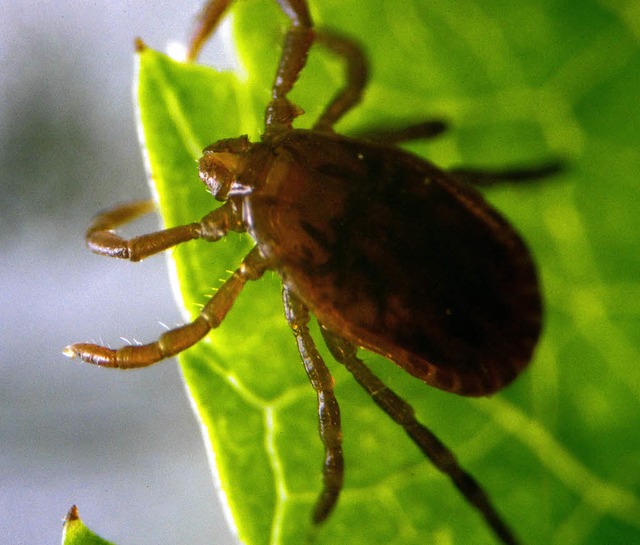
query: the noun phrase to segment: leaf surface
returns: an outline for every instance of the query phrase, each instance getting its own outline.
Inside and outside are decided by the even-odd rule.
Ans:
[[[112,545],[114,544],[103,539],[89,529],[79,517],[78,510],[75,504],[69,511],[64,523],[63,530],[62,545]]]
[[[491,399],[465,399],[429,388],[381,358],[365,353],[366,362],[389,384],[414,405],[421,420],[446,442],[489,492],[498,507],[525,543],[599,544],[633,542],[640,530],[640,436],[637,432],[640,397],[639,349],[640,231],[637,227],[640,161],[639,26],[630,5],[620,1],[529,1],[525,5],[504,0],[418,2],[360,1],[319,0],[312,5],[317,23],[346,31],[364,43],[372,65],[372,79],[364,102],[337,127],[345,133],[367,125],[444,118],[453,124],[450,132],[440,140],[408,146],[443,167],[529,164],[560,155],[569,159],[570,171],[553,181],[492,189],[487,197],[514,222],[530,245],[540,267],[546,302],[545,333],[531,368],[509,389]],[[494,541],[477,514],[329,356],[343,415],[346,485],[335,514],[319,530],[312,527],[309,514],[321,487],[322,448],[317,433],[316,402],[283,316],[278,276],[271,274],[247,286],[221,327],[179,359],[241,541],[250,544],[300,544],[312,533],[316,544],[486,544]],[[196,222],[216,205],[196,175],[200,150],[216,140],[246,134],[257,140],[286,22],[275,2],[252,0],[234,6],[234,27],[242,75],[177,63],[147,48],[141,53],[137,90],[145,149],[162,215],[167,226]],[[252,246],[249,237],[232,234],[215,244],[198,241],[180,246],[171,255],[184,311],[191,319]],[[297,126],[308,126],[342,81],[341,63],[316,47],[291,98],[307,112]]]

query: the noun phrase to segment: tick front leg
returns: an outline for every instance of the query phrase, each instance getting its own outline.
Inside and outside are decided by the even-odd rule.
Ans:
[[[300,109],[288,101],[286,97],[293,87],[306,63],[307,56],[314,39],[313,24],[306,0],[277,0],[284,13],[289,17],[291,24],[285,38],[283,50],[272,89],[272,99],[267,108],[265,117],[266,131],[279,131],[291,128],[292,120],[303,112]],[[192,61],[196,59],[205,42],[216,28],[225,13],[234,0],[209,0],[201,11],[197,18],[188,46],[187,58]]]
[[[200,341],[210,330],[218,327],[228,312],[247,281],[261,278],[267,267],[265,261],[255,247],[245,258],[239,267],[220,288],[204,307],[197,318],[193,322],[166,332],[155,342],[144,345],[125,346],[115,350],[94,344],[78,343],[66,347],[63,352],[67,357],[78,357],[86,362],[105,367],[127,369],[146,367],[166,358],[171,357],[185,350]]]
[[[217,27],[222,17],[229,7],[233,0],[210,0],[205,5],[197,17],[188,45],[187,54],[187,60],[191,61],[195,61],[199,53],[211,34]]]
[[[423,453],[437,468],[451,479],[456,487],[462,494],[481,514],[489,526],[504,545],[517,545],[518,543],[511,530],[494,508],[486,493],[475,479],[461,467],[450,450],[429,430],[416,419],[414,409],[381,381],[357,356],[356,347],[321,326],[321,330],[329,349],[336,360],[344,365],[380,408],[399,424]]]
[[[311,384],[317,394],[320,436],[325,448],[325,460],[323,468],[323,491],[318,499],[313,512],[313,522],[319,524],[327,518],[335,506],[343,485],[344,466],[342,448],[342,435],[339,405],[333,391],[334,381],[315,344],[308,329],[309,313],[307,309],[297,297],[284,286],[283,295],[286,318],[296,338],[298,349]]]
[[[291,128],[293,119],[302,113],[301,109],[289,102],[286,97],[293,87],[306,63],[309,50],[314,40],[313,23],[305,0],[278,0],[279,5],[291,21],[291,25],[286,35],[282,53],[272,89],[272,99],[267,107],[265,117],[265,132],[277,132]]]
[[[207,215],[201,221],[135,237],[131,239],[125,239],[114,233],[115,229],[153,210],[155,205],[150,201],[146,200],[121,205],[100,214],[93,220],[86,233],[86,244],[94,252],[102,255],[137,261],[167,249],[181,243],[200,238],[212,241],[218,240],[230,230],[243,230],[243,226],[235,219],[230,207],[225,204]]]

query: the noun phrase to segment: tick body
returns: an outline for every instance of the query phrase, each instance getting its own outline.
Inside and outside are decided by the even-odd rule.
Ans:
[[[426,162],[396,148],[315,131],[293,130],[265,138],[260,144],[245,143],[246,150],[236,157],[234,179],[227,198],[235,220],[252,235],[261,254],[280,275],[284,283],[328,330],[336,332],[357,345],[386,356],[413,375],[438,388],[466,395],[486,395],[509,383],[529,361],[540,331],[541,305],[534,266],[521,239],[498,213],[488,206],[478,192]],[[211,175],[224,151],[207,150],[201,162],[201,177],[206,181]]]
[[[445,128],[441,122],[418,123],[404,129],[371,133],[359,139],[338,135],[332,130],[336,122],[359,102],[367,81],[367,61],[360,47],[347,37],[313,27],[306,3],[301,0],[278,0],[291,22],[265,114],[265,129],[261,142],[250,142],[246,136],[222,140],[205,148],[199,163],[199,175],[215,199],[223,203],[197,222],[123,240],[114,229],[151,209],[148,201],[124,205],[99,215],[86,232],[89,247],[97,253],[136,261],[195,238],[215,242],[231,231],[248,232],[256,243],[238,268],[207,303],[193,322],[169,331],[150,344],[112,349],[82,342],[68,346],[64,353],[101,366],[129,369],[148,366],[193,346],[222,322],[247,281],[257,280],[269,269],[282,278],[285,317],[295,337],[305,371],[318,398],[319,433],[325,449],[322,490],[311,517],[316,524],[324,522],[337,504],[344,476],[340,412],[332,378],[309,331],[308,322],[314,315],[333,358],[344,365],[380,408],[406,431],[411,440],[436,467],[446,474],[504,545],[518,542],[479,484],[461,468],[450,451],[415,417],[413,409],[374,375],[357,355],[360,347],[382,355],[425,383],[447,391],[472,396],[491,394],[511,382],[529,362],[540,333],[542,307],[534,264],[521,238],[468,182],[486,183],[490,180],[538,178],[556,172],[556,163],[525,170],[486,172],[463,170],[448,173],[394,145],[407,139],[433,137]],[[293,129],[293,120],[303,112],[286,98],[304,67],[311,44],[318,43],[342,58],[346,65],[346,82],[310,130]],[[213,0],[206,4],[191,42],[189,58],[193,59],[231,1]]]

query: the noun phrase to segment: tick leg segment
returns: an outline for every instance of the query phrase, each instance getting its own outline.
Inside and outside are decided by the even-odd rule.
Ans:
[[[313,24],[306,0],[277,0],[281,8],[290,20],[291,25],[286,34],[283,50],[272,89],[272,99],[267,107],[265,116],[266,132],[275,132],[289,129],[294,118],[301,114],[302,110],[289,102],[286,97],[293,87],[306,62],[307,56],[314,39]],[[199,14],[189,43],[187,57],[191,61],[195,60],[205,42],[218,25],[222,17],[231,5],[233,0],[209,0]]]
[[[416,419],[414,409],[381,381],[356,355],[357,349],[351,344],[330,332],[321,325],[321,329],[327,345],[335,359],[344,365],[380,408],[399,424],[423,453],[437,468],[451,479],[456,487],[468,501],[480,511],[486,522],[504,545],[517,545],[518,542],[509,528],[492,505],[486,493],[475,479],[460,466],[451,451],[429,430]]]
[[[289,102],[286,97],[293,87],[306,63],[309,50],[314,40],[313,23],[305,0],[278,0],[279,5],[291,21],[291,25],[286,34],[283,48],[272,89],[272,99],[266,108],[265,117],[265,133],[278,132],[292,128],[292,120],[302,113],[301,109]]]
[[[430,120],[411,125],[396,127],[373,127],[354,134],[353,137],[382,143],[389,145],[393,145],[414,140],[435,138],[443,133],[447,128],[447,124],[441,120]]]
[[[316,41],[343,59],[346,64],[346,84],[336,95],[312,128],[319,131],[332,132],[336,122],[361,101],[364,89],[368,81],[369,72],[367,59],[360,45],[356,42],[340,34],[325,29],[316,31]]]
[[[195,61],[199,53],[212,32],[214,31],[222,17],[229,7],[233,0],[210,0],[205,5],[197,16],[191,37],[188,43],[187,60],[191,61]]]
[[[115,350],[92,344],[78,343],[66,347],[62,353],[70,357],[79,357],[86,362],[105,367],[128,369],[146,367],[166,358],[171,357],[187,349],[202,339],[210,330],[218,327],[228,312],[247,281],[256,279],[262,276],[266,269],[266,262],[255,247],[245,258],[238,268],[205,305],[200,314],[193,322],[166,332],[156,341],[147,345],[125,346]]]
[[[325,448],[325,459],[323,469],[323,489],[314,509],[312,517],[314,523],[319,524],[327,518],[335,506],[343,484],[344,466],[342,448],[342,435],[339,405],[333,391],[334,381],[313,340],[308,329],[309,315],[308,310],[297,297],[284,286],[283,295],[286,318],[296,338],[298,349],[311,384],[317,394],[319,419],[319,428],[320,436]]]
[[[472,185],[481,186],[489,186],[505,182],[517,182],[535,180],[553,176],[560,173],[564,170],[564,165],[560,160],[539,165],[529,167],[495,170],[487,169],[455,168],[447,171],[457,179]]]
[[[103,255],[137,261],[167,249],[183,242],[199,238],[203,238],[210,241],[216,241],[225,235],[228,230],[243,230],[243,226],[235,220],[229,206],[225,204],[207,215],[201,221],[135,237],[131,239],[125,239],[116,234],[113,230],[122,225],[152,211],[154,207],[152,201],[145,200],[121,205],[100,214],[93,220],[86,233],[86,244],[93,252]]]

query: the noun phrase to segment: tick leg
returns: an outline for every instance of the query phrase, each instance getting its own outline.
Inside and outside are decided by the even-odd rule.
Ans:
[[[444,132],[447,128],[447,124],[441,120],[430,120],[411,125],[396,127],[371,128],[354,134],[354,138],[371,140],[391,145],[414,140],[435,138]]]
[[[336,122],[361,101],[363,91],[367,83],[369,71],[366,57],[360,45],[356,42],[342,35],[325,29],[316,31],[316,41],[342,58],[346,63],[346,84],[336,95],[312,128],[319,131],[331,132]]]
[[[429,430],[416,419],[414,409],[381,381],[356,355],[357,349],[349,343],[321,327],[322,332],[328,347],[336,360],[344,365],[380,408],[399,424],[428,459],[441,471],[451,479],[456,487],[468,501],[478,509],[489,526],[504,545],[517,545],[517,541],[510,529],[493,507],[486,493],[473,477],[461,467],[450,450]]]
[[[155,342],[145,345],[125,346],[115,350],[94,344],[78,343],[66,347],[63,353],[69,357],[78,357],[86,362],[105,367],[128,369],[146,367],[166,358],[171,357],[187,349],[202,339],[210,330],[218,327],[230,309],[246,282],[261,277],[266,269],[266,263],[255,247],[245,258],[239,267],[220,288],[204,307],[197,318],[193,322],[166,332]]]
[[[284,286],[283,295],[286,318],[296,338],[298,349],[311,384],[317,394],[319,419],[319,428],[320,436],[325,448],[325,459],[323,469],[323,491],[318,499],[313,512],[313,522],[317,524],[323,522],[334,508],[343,485],[344,466],[342,448],[342,436],[339,405],[333,391],[334,381],[315,344],[308,329],[309,315],[308,309]]]
[[[447,171],[457,179],[470,184],[478,186],[489,186],[505,182],[517,182],[535,180],[553,176],[562,172],[565,166],[561,161],[554,161],[543,164],[529,167],[497,170],[485,169],[487,170],[479,169],[455,168]]]
[[[291,21],[291,25],[286,34],[282,53],[272,89],[272,99],[266,108],[265,119],[265,132],[277,132],[291,128],[293,119],[302,113],[301,109],[289,102],[286,97],[293,87],[306,63],[309,50],[314,40],[313,23],[305,0],[278,0],[279,5]]]
[[[191,37],[188,43],[187,60],[191,61],[195,61],[202,48],[211,34],[216,28],[222,17],[231,4],[233,0],[210,0],[205,5],[197,16]]]
[[[102,213],[95,217],[86,233],[86,244],[93,252],[103,255],[137,261],[174,246],[180,243],[199,238],[214,241],[225,235],[228,230],[243,230],[242,226],[234,219],[229,206],[224,205],[205,216],[201,221],[135,237],[131,239],[125,239],[116,234],[113,230],[153,210],[154,206],[151,201],[146,200],[124,204]]]
[[[306,62],[308,52],[314,40],[313,25],[306,0],[277,0],[284,13],[289,17],[291,24],[285,38],[283,50],[272,89],[272,99],[267,107],[265,116],[266,132],[272,131],[276,132],[289,129],[294,118],[301,114],[302,110],[289,102],[286,97],[291,90]],[[200,50],[231,4],[233,0],[208,0],[198,17],[189,43],[187,56],[189,60],[195,60]]]

